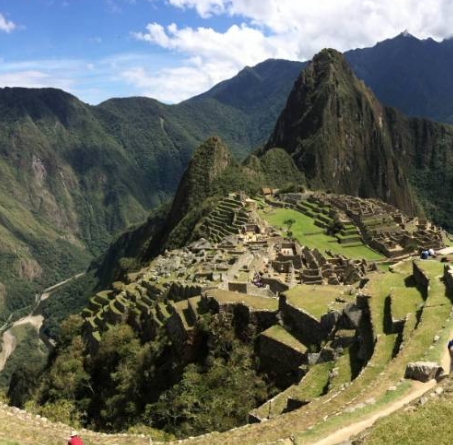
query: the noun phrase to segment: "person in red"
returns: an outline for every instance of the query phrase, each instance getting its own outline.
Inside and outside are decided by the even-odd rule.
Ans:
[[[68,441],[68,445],[83,445],[83,442],[78,433],[78,432],[73,430],[70,435],[70,439]]]

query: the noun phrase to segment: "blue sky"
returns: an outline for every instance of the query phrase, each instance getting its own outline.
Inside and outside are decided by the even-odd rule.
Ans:
[[[439,40],[450,37],[453,30],[453,6],[450,0],[333,0],[199,0],[0,0],[0,86],[55,87],[71,92],[86,102],[96,104],[111,97],[146,95],[168,103],[175,103],[205,91],[216,83],[234,75],[246,65],[254,65],[269,57],[305,60],[326,46],[344,50],[372,45],[378,41],[391,37],[406,29],[420,38],[432,37]]]

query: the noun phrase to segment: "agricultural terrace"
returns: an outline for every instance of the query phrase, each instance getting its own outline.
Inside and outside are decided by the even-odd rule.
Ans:
[[[315,318],[319,319],[331,309],[336,309],[339,304],[335,299],[341,299],[342,301],[353,302],[355,301],[355,295],[351,295],[348,293],[350,288],[347,286],[310,285],[309,285],[300,284],[284,292],[284,294],[287,298],[288,303],[298,308],[302,308]]]
[[[357,243],[350,245],[339,244],[336,238],[325,233],[325,230],[315,225],[314,219],[295,210],[289,209],[269,207],[260,211],[260,216],[273,226],[279,228],[283,231],[285,228],[285,221],[292,219],[295,221],[291,228],[292,236],[302,245],[312,248],[316,248],[322,252],[329,249],[332,253],[344,255],[352,259],[380,260],[384,259],[384,256],[374,251],[362,243]]]
[[[236,303],[241,303],[247,306],[252,309],[259,310],[278,311],[278,299],[275,298],[263,297],[245,294],[218,289],[213,289],[206,292],[207,295],[212,297],[216,299],[220,304]]]

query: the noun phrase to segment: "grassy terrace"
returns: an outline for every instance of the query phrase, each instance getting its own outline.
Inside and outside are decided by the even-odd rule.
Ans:
[[[260,216],[270,224],[275,227],[285,228],[284,222],[289,219],[293,219],[295,222],[291,228],[294,238],[298,240],[301,244],[311,248],[317,248],[322,252],[330,249],[333,253],[342,254],[354,259],[380,260],[384,257],[363,244],[350,246],[340,245],[336,238],[325,234],[324,231],[314,224],[314,219],[297,211],[290,209],[270,208],[269,210],[260,212]]]
[[[338,296],[347,301],[354,301],[355,297],[347,294],[347,286],[319,286],[307,285],[301,284],[283,293],[287,298],[287,302],[296,307],[302,308],[315,318],[320,319],[322,315],[326,314],[329,308],[335,307],[335,300]]]
[[[382,281],[378,284],[382,287],[387,287],[392,297],[392,308],[391,306],[392,317],[396,319],[402,319],[408,314],[414,314],[424,302],[421,292],[416,286],[414,281],[408,277],[411,273],[411,262],[406,262],[401,265],[396,267],[395,273],[386,274]]]
[[[312,366],[298,385],[293,385],[289,395],[294,398],[301,401],[309,401],[322,395],[326,387],[329,380],[329,374],[334,366],[334,362],[324,362]]]
[[[342,356],[337,359],[332,367],[337,369],[336,375],[330,378],[329,383],[329,391],[335,391],[339,390],[342,385],[351,382],[352,376],[351,366],[350,361],[352,359],[350,355],[350,349],[346,348]]]
[[[271,418],[279,415],[283,413],[287,406],[287,401],[289,397],[304,402],[308,402],[322,395],[329,381],[329,374],[333,366],[333,362],[325,362],[314,365],[309,369],[307,373],[298,384],[292,385],[272,399],[272,403],[267,403],[258,408],[255,412],[261,418],[269,417]]]
[[[216,300],[221,304],[226,304],[231,303],[236,304],[243,303],[252,309],[259,310],[278,311],[278,299],[265,297],[256,296],[234,292],[218,289],[216,289],[207,291],[207,295],[214,298]]]
[[[274,325],[262,333],[261,335],[266,336],[288,346],[299,352],[303,353],[307,352],[307,347],[302,344],[285,329],[279,325]]]
[[[451,396],[453,389],[453,382],[450,376],[445,384],[445,391],[446,395],[439,399],[429,400],[426,404],[408,412],[402,410],[377,422],[364,442],[367,445],[386,445],[390,443],[399,444],[410,444],[439,445],[450,444],[453,436],[453,424],[451,421],[453,414],[453,400]]]
[[[398,387],[397,391],[387,393],[387,388],[395,384],[404,375],[406,363],[422,358],[429,359],[436,356],[446,346],[440,340],[434,348],[430,349],[434,335],[440,334],[442,339],[441,327],[450,313],[451,304],[445,294],[445,289],[438,277],[442,271],[442,263],[424,262],[422,266],[431,277],[430,289],[420,321],[416,330],[413,323],[411,332],[406,332],[406,338],[404,347],[397,356],[392,357],[397,334],[386,334],[384,330],[384,319],[385,297],[389,295],[389,289],[381,284],[384,280],[385,274],[377,273],[371,276],[371,281],[368,288],[370,295],[370,309],[376,340],[373,357],[355,380],[343,391],[330,393],[315,400],[306,406],[258,425],[251,425],[222,435],[196,439],[190,444],[243,444],[271,443],[282,437],[294,435],[296,444],[306,444],[314,442],[321,434],[326,434],[354,421],[364,414],[373,412],[392,400],[404,395],[411,386],[411,382],[405,382]],[[344,413],[345,408],[365,401],[373,396],[376,402],[352,413]],[[395,268],[395,275],[401,275],[402,281],[411,275],[411,262]]]

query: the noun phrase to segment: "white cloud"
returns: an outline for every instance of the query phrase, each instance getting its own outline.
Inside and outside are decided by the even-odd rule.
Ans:
[[[36,70],[27,70],[23,71],[18,71],[14,72],[0,73],[0,87],[7,87],[5,86],[13,87],[40,88],[47,87],[60,88],[65,90],[69,90],[73,83],[73,81],[66,79],[57,79],[50,75],[44,72]]]
[[[170,69],[165,69],[152,73],[147,73],[138,66],[124,73],[124,78],[139,88],[146,95],[151,96],[165,102],[178,102],[205,91],[220,81],[233,76],[246,65],[254,65],[268,58],[296,58],[297,50],[297,41],[292,45],[283,45],[280,36],[266,37],[260,30],[244,24],[231,26],[226,32],[220,33],[210,28],[178,28],[176,24],[171,24],[165,28],[157,23],[148,24],[146,33],[134,33],[135,38],[181,54],[185,58],[182,66]]]
[[[227,11],[228,5],[229,2],[222,0],[169,0],[168,3],[175,7],[184,8],[191,8],[195,9],[201,17],[206,18],[210,17],[211,15],[223,13]]]
[[[307,0],[168,0],[169,4],[181,8],[193,8],[202,16],[225,14],[246,18],[257,26],[265,27],[276,33],[285,33],[297,29],[300,36],[315,37],[327,33],[339,38],[339,46],[350,45],[350,40],[359,29],[359,41],[366,37],[372,42],[390,32],[394,33],[407,29],[417,36],[443,38],[452,36],[453,5],[450,0],[428,0],[421,2],[417,0],[325,0],[316,1]]]
[[[6,19],[3,14],[0,13],[0,31],[7,32],[5,33],[9,33],[11,32],[17,28],[17,25],[13,22]]]
[[[228,15],[230,19],[242,22],[229,27],[226,31],[220,32],[208,27],[178,27],[175,23],[165,27],[156,22],[148,24],[145,31],[131,34],[137,39],[180,55],[185,61],[181,67],[154,72],[148,72],[137,67],[122,75],[145,93],[169,101],[181,100],[202,92],[218,81],[231,77],[246,65],[253,65],[269,58],[283,58],[295,60],[307,60],[324,47],[332,47],[342,51],[354,48],[370,46],[381,40],[392,37],[406,29],[420,38],[432,37],[438,40],[453,36],[453,2],[446,0],[346,0],[166,0],[166,4],[183,9],[193,9],[201,18],[208,18],[214,15]],[[177,78],[181,74],[185,75],[176,82]],[[159,84],[159,91],[154,86]]]
[[[204,76],[196,76],[194,72],[195,69],[190,67],[182,67],[174,69],[163,70],[158,73],[150,74],[140,66],[123,72],[122,76],[125,81],[139,88],[143,95],[159,100],[172,103],[179,102],[182,97],[194,95],[206,88],[210,85],[206,80]],[[187,84],[180,79],[188,79],[186,78],[197,79],[197,81]]]

